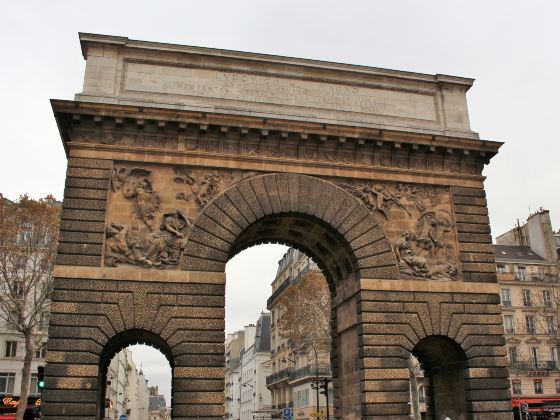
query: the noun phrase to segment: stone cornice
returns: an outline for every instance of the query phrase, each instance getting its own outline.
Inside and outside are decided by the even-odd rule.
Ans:
[[[79,33],[80,43],[84,59],[86,59],[88,47],[93,44],[147,50],[205,56],[215,56],[246,61],[255,61],[281,65],[291,65],[317,69],[341,71],[386,77],[433,83],[444,83],[462,86],[468,90],[473,85],[474,79],[470,78],[439,74],[435,75],[365,66],[316,60],[247,52],[165,43],[136,40],[126,37],[87,33]]]
[[[193,124],[203,127],[214,126],[224,127],[228,130],[232,128],[243,130],[259,130],[266,135],[272,131],[278,131],[284,133],[297,133],[303,135],[302,140],[306,140],[307,136],[315,136],[323,140],[331,140],[336,138],[341,142],[354,141],[360,144],[364,142],[374,142],[378,145],[392,143],[397,149],[406,144],[414,149],[423,148],[427,149],[431,152],[438,150],[450,153],[458,152],[467,155],[473,154],[486,163],[495,155],[503,143],[494,141],[473,139],[436,135],[420,132],[413,133],[354,126],[326,124],[302,121],[292,121],[281,119],[271,119],[256,117],[191,111],[162,108],[153,108],[124,105],[89,102],[61,100],[53,99],[51,102],[67,154],[67,145],[68,137],[60,125],[60,116],[65,114],[70,115],[75,119],[79,120],[81,115],[115,119],[117,121],[125,119],[130,119],[143,122],[150,121],[161,124],[170,122],[179,126]]]

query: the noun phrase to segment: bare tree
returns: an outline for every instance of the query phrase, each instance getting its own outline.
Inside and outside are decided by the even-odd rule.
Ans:
[[[40,348],[45,332],[41,325],[49,311],[50,295],[52,280],[51,276],[55,257],[60,214],[60,209],[52,197],[40,200],[34,200],[25,195],[14,202],[4,199],[0,194],[0,318],[16,333],[22,336],[25,345],[19,403],[16,415],[16,420],[22,420],[26,409],[29,392],[30,374],[30,366],[35,353]]]
[[[560,278],[557,271],[555,270],[541,277],[542,286],[541,290],[533,289],[536,293],[533,297],[533,304],[536,308],[535,315],[535,320],[536,332],[540,335],[546,335],[548,338],[548,343],[552,345],[557,349],[560,348]],[[556,360],[549,361],[558,363],[558,350],[556,356]],[[554,368],[558,369],[558,366],[550,366]]]
[[[330,343],[330,293],[325,278],[319,270],[311,270],[302,275],[299,284],[294,284],[284,292],[279,302],[280,316],[278,323],[282,336],[288,341],[288,345],[296,352],[304,352],[312,350],[316,353],[328,354]]]

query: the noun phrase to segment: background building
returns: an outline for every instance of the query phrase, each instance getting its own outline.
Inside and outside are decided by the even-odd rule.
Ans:
[[[148,420],[166,420],[171,418],[170,412],[166,406],[166,401],[164,396],[159,393],[158,386],[152,386],[148,388],[149,398],[149,413]]]
[[[240,395],[241,351],[244,345],[245,331],[238,331],[232,334],[229,334],[226,340],[225,347],[226,354],[225,355],[226,364],[225,377],[225,419],[240,420]]]
[[[560,289],[558,265],[558,237],[552,229],[549,212],[542,209],[530,216],[524,225],[519,224],[509,231],[497,237],[494,252],[497,268],[497,276],[501,291],[502,311],[510,369],[510,375],[514,409],[524,402],[528,403],[532,412],[552,413],[560,409],[560,370],[558,355],[560,336],[558,330],[559,320]]]
[[[310,418],[311,413],[317,412],[317,394],[312,384],[317,375],[321,378],[331,378],[330,352],[319,351],[316,359],[314,355],[300,353],[297,349],[291,348],[286,339],[282,337],[278,322],[282,314],[279,304],[280,298],[291,286],[299,283],[302,274],[312,270],[319,270],[318,266],[302,252],[291,247],[280,260],[276,276],[272,283],[272,294],[266,304],[271,313],[272,320],[271,327],[271,373],[266,379],[267,385],[272,394],[272,406],[275,410],[274,415],[280,418],[283,408],[292,407],[294,419]],[[319,395],[319,409],[326,413],[325,396]],[[331,384],[329,400],[332,414],[332,384]]]
[[[240,416],[241,420],[263,419],[271,419],[271,397],[269,389],[266,386],[266,378],[270,373],[270,320],[271,318],[269,313],[262,313],[256,325],[252,325],[245,328],[244,346],[241,350],[240,398]]]
[[[131,352],[127,349],[123,349],[113,357],[109,365],[107,375],[106,400],[106,407],[105,418],[118,420],[121,415],[126,415],[128,420],[145,420],[148,415],[148,392],[147,381],[144,377],[142,370],[138,371],[133,361]]]

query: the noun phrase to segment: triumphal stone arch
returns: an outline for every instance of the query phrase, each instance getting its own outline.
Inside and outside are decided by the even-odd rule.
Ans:
[[[482,171],[501,144],[482,140],[470,127],[465,94],[474,80],[266,55],[138,41],[122,37],[80,34],[81,46],[86,65],[83,91],[72,100],[51,101],[68,159],[68,165],[49,334],[44,411],[46,419],[102,419],[107,365],[113,354],[129,344],[143,342],[159,348],[172,367],[173,419],[216,419],[224,416],[224,315],[225,265],[233,255],[253,245],[274,242],[295,246],[310,255],[324,271],[332,294],[332,354],[336,418],[409,419],[409,354],[417,356],[426,372],[429,419],[505,419],[511,416],[504,342]]]

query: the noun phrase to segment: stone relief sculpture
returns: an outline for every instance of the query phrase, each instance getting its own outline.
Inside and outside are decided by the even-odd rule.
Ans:
[[[105,265],[114,267],[119,263],[126,263],[134,265],[159,267],[164,268],[178,265],[182,251],[185,245],[186,234],[192,225],[192,221],[184,216],[179,209],[164,213],[159,228],[148,232],[139,228],[138,223],[134,222],[130,226],[111,223],[106,229],[105,256]]]
[[[114,169],[111,182],[113,191],[121,191],[123,197],[129,199],[133,199],[135,204],[135,216],[139,219],[151,230],[154,224],[155,214],[159,210],[160,202],[159,195],[153,190],[150,178],[151,172],[147,170],[138,168],[134,168],[129,171],[124,167],[119,169]]]
[[[450,195],[448,190],[442,187],[423,185],[371,182],[354,184],[340,184],[361,200],[372,212],[383,216],[380,221],[393,244],[393,250],[397,259],[402,277],[429,279],[455,279],[458,275],[452,214],[450,212]]]
[[[109,218],[110,222],[106,225],[105,266],[131,265],[164,269],[177,268],[186,244],[188,233],[202,208],[208,204],[221,190],[242,180],[259,175],[258,171],[236,170],[216,172],[201,168],[180,167],[173,169],[160,170],[156,168],[132,168],[118,167],[113,170],[111,181],[111,191]],[[158,191],[162,191],[162,198],[154,188],[154,181],[158,186]]]
[[[383,215],[386,220],[389,218],[388,211],[392,205],[396,205],[400,207],[409,215],[411,214],[406,207],[400,202],[398,198],[387,189],[387,187],[381,184],[371,183],[358,187],[346,184],[341,185],[362,200],[367,207],[373,212],[377,211]]]
[[[220,183],[222,179],[222,175],[219,175],[215,172],[210,172],[204,175],[204,178],[199,183],[192,175],[191,170],[175,169],[175,183],[186,185],[186,192],[181,192],[176,195],[176,199],[188,201],[193,200],[202,208],[218,194],[221,188]]]

